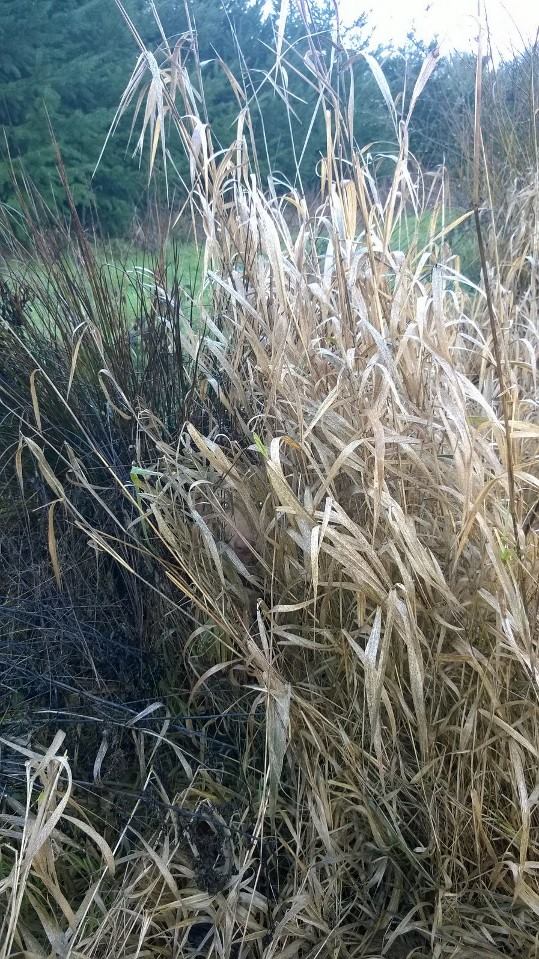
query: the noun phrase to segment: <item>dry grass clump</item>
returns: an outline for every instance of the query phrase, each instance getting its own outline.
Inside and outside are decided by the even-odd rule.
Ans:
[[[172,74],[153,61],[146,121],[153,126],[153,152],[167,112],[191,155],[191,204],[205,231],[199,329],[181,360],[192,393],[207,413],[171,432],[130,393],[121,405],[108,395],[110,419],[125,417],[141,439],[144,457],[126,482],[109,472],[122,496],[105,501],[113,528],[80,506],[73,493],[83,488],[89,504],[104,500],[77,456],[61,476],[44,458],[46,435],[41,423],[21,419],[23,459],[32,454],[48,486],[85,538],[136,572],[134,556],[159,570],[194,622],[187,640],[174,634],[168,646],[182,663],[185,717],[210,712],[214,739],[228,716],[225,739],[209,753],[200,735],[189,747],[175,736],[166,702],[153,703],[129,721],[139,758],[128,788],[102,776],[96,755],[93,785],[74,786],[58,739],[43,759],[29,753],[27,806],[3,817],[4,955],[156,956],[535,956],[539,889],[539,709],[537,699],[538,532],[537,318],[528,287],[506,294],[504,251],[492,263],[511,435],[507,443],[484,294],[467,288],[435,223],[428,249],[405,254],[390,247],[398,218],[416,207],[419,185],[408,151],[406,122],[399,126],[393,187],[381,198],[364,159],[349,146],[346,115],[321,67],[313,37],[312,58],[305,66],[326,104],[327,154],[321,162],[322,197],[314,210],[296,188],[266,191],[253,173],[246,137],[250,118],[245,104],[231,148],[217,151],[201,118],[180,49],[173,52]],[[529,229],[536,230],[537,194],[527,209]],[[74,337],[72,358],[73,384],[80,375]],[[104,367],[97,378],[107,386],[117,378]],[[164,775],[161,764],[174,756],[174,777]],[[516,483],[512,496],[508,484],[508,450]],[[241,715],[241,731],[232,735],[233,715]],[[32,357],[45,377],[49,362]],[[187,100],[173,109],[172,93]],[[106,802],[117,806],[107,823]],[[427,62],[416,95],[433,64]]]

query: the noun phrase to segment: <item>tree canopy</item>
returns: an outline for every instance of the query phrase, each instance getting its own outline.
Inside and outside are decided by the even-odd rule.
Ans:
[[[95,169],[106,135],[139,52],[114,0],[0,0],[0,34],[3,39],[3,55],[0,61],[0,124],[5,135],[0,155],[0,200],[14,203],[13,172],[22,169],[46,199],[60,205],[65,201],[56,170],[51,130],[60,148],[75,202],[83,223],[90,223],[96,211],[101,229],[108,234],[126,234],[135,217],[144,217],[148,203],[147,170],[132,153],[137,131],[130,139],[128,119],[123,120]],[[274,72],[276,20],[262,0],[157,0],[156,5],[165,33],[172,45],[195,32],[202,68],[205,106],[216,144],[229,145],[239,108],[248,103],[253,119],[253,132],[262,172],[273,171],[292,182],[300,170],[304,186],[315,186],[317,161],[324,150],[326,133],[323,113],[306,68],[307,42],[299,15],[290,14],[285,35],[286,71]],[[455,61],[441,61],[417,104],[411,126],[411,149],[427,170],[444,162],[458,170],[468,129],[464,120],[473,112],[473,58],[460,57]],[[315,5],[318,43],[323,56],[331,57],[342,74],[343,94],[353,106],[355,135],[359,144],[390,155],[395,133],[383,96],[362,51],[369,35],[365,19],[360,17],[343,50],[337,49],[331,32],[333,5],[325,2]],[[412,40],[405,50],[378,52],[398,109],[403,115],[427,50]],[[148,0],[125,0],[125,7],[149,48],[158,48],[162,39]],[[514,95],[514,69],[505,85],[509,99]],[[185,169],[178,150],[173,155],[183,173]],[[163,187],[158,175],[151,189],[158,191]]]

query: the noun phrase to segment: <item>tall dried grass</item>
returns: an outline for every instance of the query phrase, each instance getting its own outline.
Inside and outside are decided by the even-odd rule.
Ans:
[[[490,256],[498,336],[507,383],[510,437],[506,436],[485,295],[457,273],[448,245],[453,224],[444,223],[442,184],[428,248],[406,254],[390,247],[399,218],[419,209],[423,185],[409,153],[406,122],[398,124],[393,186],[381,198],[365,157],[354,150],[346,105],[338,99],[313,37],[304,69],[319,87],[327,125],[327,154],[321,161],[321,200],[314,210],[295,187],[263,189],[250,153],[248,96],[235,80],[241,111],[231,147],[214,147],[181,43],[160,62],[143,51],[124,103],[138,94],[149,67],[145,117],[155,154],[168,116],[191,157],[190,204],[204,231],[199,334],[192,331],[181,363],[206,417],[188,418],[173,436],[117,384],[122,402],[110,400],[111,369],[100,370],[112,417],[127,418],[144,444],[145,457],[119,489],[136,519],[127,525],[117,501],[106,505],[117,522],[101,527],[74,501],[73,484],[96,501],[103,499],[76,455],[61,477],[48,464],[35,384],[48,368],[36,355],[27,394],[36,422],[22,421],[20,459],[32,455],[52,492],[90,542],[129,567],[134,554],[162,570],[195,623],[191,635],[176,648],[186,670],[186,713],[243,711],[243,730],[224,757],[180,746],[162,702],[131,719],[140,760],[124,823],[97,828],[99,814],[84,789],[98,791],[100,763],[95,759],[93,786],[74,787],[57,739],[43,759],[29,753],[27,806],[3,818],[4,955],[139,956],[527,956],[537,955],[539,840],[538,582],[537,314],[530,278],[521,289],[528,237],[537,235],[537,190],[507,210],[510,242]],[[177,767],[173,790],[162,779],[158,758],[169,750]],[[275,82],[281,82],[286,45],[278,34]],[[74,385],[79,377],[77,338],[69,362]],[[135,816],[146,805],[154,811],[142,828]],[[514,493],[508,487],[508,448],[513,461]],[[412,102],[435,64],[427,61]],[[116,803],[123,790],[111,783],[107,795]],[[156,732],[147,719],[156,713],[165,717]],[[90,845],[78,856],[81,827]],[[77,795],[77,817],[65,814]]]

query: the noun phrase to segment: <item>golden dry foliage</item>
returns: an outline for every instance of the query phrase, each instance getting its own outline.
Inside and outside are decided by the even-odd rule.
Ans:
[[[203,882],[196,866],[197,837],[168,811],[153,835],[133,834],[116,863],[116,878],[96,888],[94,875],[71,906],[51,894],[36,908],[46,863],[12,827],[13,868],[2,888],[16,905],[23,894],[41,917],[56,904],[63,912],[64,946],[38,951],[21,924],[14,955],[142,957],[173,956],[261,957],[536,956],[539,907],[538,517],[537,322],[534,301],[496,289],[499,331],[508,381],[516,502],[509,503],[505,436],[484,296],[456,274],[434,226],[428,249],[406,253],[390,248],[396,222],[419,201],[417,174],[408,153],[406,124],[401,124],[393,184],[380,195],[364,157],[346,146],[347,106],[341,107],[317,61],[315,39],[309,69],[326,105],[327,154],[321,162],[322,196],[313,209],[299,190],[264,191],[249,157],[249,113],[242,109],[231,147],[215,149],[178,50],[158,76],[152,60],[147,118],[153,125],[152,159],[167,111],[191,156],[191,206],[204,231],[200,335],[185,341],[198,371],[197,391],[205,402],[217,395],[228,412],[227,426],[206,436],[191,422],[171,445],[144,411],[139,424],[155,448],[155,469],[138,471],[137,494],[145,533],[179,595],[189,595],[197,625],[182,657],[196,650],[190,705],[217,676],[235,677],[237,696],[253,695],[252,731],[239,762],[249,794],[234,827],[216,812],[229,795],[209,769],[187,775],[184,792],[164,799],[208,816],[219,839],[222,882]],[[87,528],[97,547],[114,551],[114,542]],[[518,516],[520,562],[513,536],[511,506]],[[171,91],[186,102],[172,110]]]

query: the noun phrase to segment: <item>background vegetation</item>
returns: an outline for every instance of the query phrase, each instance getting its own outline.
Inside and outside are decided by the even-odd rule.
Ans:
[[[0,199],[14,203],[12,163],[34,183],[45,198],[65,209],[65,198],[56,172],[50,127],[60,146],[80,220],[107,235],[141,239],[141,227],[155,240],[155,231],[148,225],[149,210],[165,207],[163,176],[156,176],[148,193],[147,172],[131,154],[137,140],[137,128],[128,147],[129,123],[126,119],[95,169],[113,115],[138,54],[135,41],[111,0],[4,0],[0,6],[0,28],[4,50],[0,68],[0,125],[4,132],[0,166]],[[228,82],[227,69],[246,82],[246,97],[253,103],[253,131],[263,177],[270,172],[287,181],[296,181],[299,170],[306,190],[318,190],[318,163],[325,149],[324,117],[315,111],[319,93],[306,75],[303,60],[309,46],[301,20],[293,8],[287,24],[287,90],[293,109],[288,118],[271,71],[275,18],[264,14],[266,4],[244,0],[210,3],[200,0],[161,0],[157,5],[166,36],[183,51],[193,42],[191,32],[194,28],[204,89],[203,117],[211,123],[216,143],[228,143],[237,111],[237,93]],[[472,56],[460,55],[441,61],[416,109],[409,127],[410,148],[427,171],[444,163],[450,172],[455,206],[466,206],[469,201],[468,163],[470,154],[475,70]],[[369,26],[362,17],[342,38],[344,48],[334,51],[340,70],[341,96],[347,97],[351,80],[360,94],[354,98],[353,133],[359,146],[368,147],[378,159],[395,146],[395,129],[381,92],[365,59],[359,55],[369,40]],[[486,110],[485,142],[491,156],[501,156],[499,138],[512,138],[512,168],[516,174],[529,167],[531,136],[529,94],[533,55],[525,54],[520,60],[501,66],[489,84],[497,110]],[[413,38],[405,49],[377,51],[399,116],[405,117],[410,96],[426,52]],[[147,0],[129,0],[125,7],[150,50],[157,47],[161,39]],[[315,5],[317,41],[326,54],[331,48],[332,3]],[[182,179],[187,176],[187,165],[175,152]],[[173,189],[186,193],[179,179]],[[382,172],[391,175],[388,163]]]

